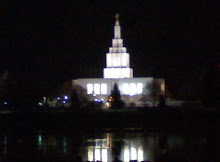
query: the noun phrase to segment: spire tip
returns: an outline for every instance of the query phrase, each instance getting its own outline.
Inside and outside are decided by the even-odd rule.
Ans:
[[[116,20],[119,20],[119,15],[118,12],[115,16]]]

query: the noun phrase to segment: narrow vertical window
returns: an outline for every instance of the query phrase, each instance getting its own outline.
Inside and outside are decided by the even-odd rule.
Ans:
[[[141,83],[137,83],[137,94],[141,94],[143,91],[143,84]]]
[[[106,83],[102,83],[101,86],[101,94],[107,94],[107,84]]]
[[[136,84],[134,83],[130,83],[130,95],[135,95],[137,93],[136,88]]]
[[[125,94],[129,94],[129,84],[127,83],[123,83],[123,88],[122,86],[123,90],[124,95]]]
[[[93,92],[93,84],[87,84],[87,94],[92,94]]]
[[[94,84],[94,93],[96,94],[100,94],[100,84]]]

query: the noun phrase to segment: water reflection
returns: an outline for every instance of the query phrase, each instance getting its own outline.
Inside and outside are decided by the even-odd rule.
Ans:
[[[193,161],[200,159],[207,158],[205,154],[209,151],[214,157],[216,152],[208,150],[215,150],[213,146],[218,146],[215,142],[215,138],[206,136],[200,137],[182,136],[156,132],[126,132],[122,131],[114,132],[83,132],[81,133],[75,132],[64,134],[66,133],[51,133],[39,131],[37,133],[33,133],[32,136],[23,134],[23,139],[21,136],[17,137],[16,134],[0,134],[0,162],[2,157],[25,157],[29,154],[30,158],[42,157],[51,160],[87,161],[102,161],[106,162],[110,161],[119,160],[126,162],[133,160],[140,161],[162,161],[168,158],[176,158],[178,162],[178,157],[193,157],[186,160]]]
[[[168,137],[161,137],[157,135],[159,134],[152,134],[146,135],[139,133],[124,133],[123,136],[117,136],[117,133],[107,133],[102,137],[104,138],[93,138],[87,139],[88,158],[83,160],[94,161],[112,161],[116,159],[126,162],[128,162],[131,160],[144,161],[151,160],[149,161],[155,160],[154,157],[167,152],[167,149],[171,148],[174,146],[178,145],[178,147],[182,147],[183,145],[182,141],[180,138],[176,137],[166,138]]]
[[[40,131],[37,137],[38,150],[42,153],[45,154],[55,154],[66,155],[67,153],[67,144],[66,137],[56,136],[58,135],[52,134],[43,134]]]
[[[100,138],[95,138],[97,139],[92,138],[87,140],[88,157],[88,161],[108,161],[109,157],[110,157],[110,153],[111,143],[110,133],[103,134],[104,137]]]

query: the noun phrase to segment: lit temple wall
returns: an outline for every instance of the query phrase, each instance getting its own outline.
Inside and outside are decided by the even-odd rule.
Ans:
[[[130,66],[129,58],[129,54],[127,53],[107,53],[106,56],[106,64],[107,68],[118,67],[124,67],[129,68]]]
[[[161,86],[162,93],[165,94],[165,83],[164,79],[155,79],[150,77],[146,77],[144,78],[131,78],[111,79],[81,79],[73,80],[73,86],[76,84],[80,86],[84,89],[85,89],[88,95],[89,100],[92,101],[101,101],[105,103],[106,105],[112,90],[115,83],[117,84],[123,99],[126,103],[127,104],[131,103],[135,103],[137,106],[141,106],[143,103],[140,101],[143,95],[144,94],[148,94],[149,92],[147,88],[146,90],[146,85],[150,83],[154,80],[156,80]]]
[[[116,78],[114,79],[121,78],[133,78],[133,70],[129,68],[105,68],[104,71],[104,78]]]
[[[145,93],[145,91],[144,91],[147,84],[153,81],[153,78],[149,77],[147,78],[130,78],[112,79],[81,79],[73,80],[73,81],[72,85],[77,84],[83,87],[87,92],[87,94],[106,95],[110,95],[112,88],[113,90],[114,83],[116,83],[122,95],[131,95],[129,96],[138,95]],[[162,89],[164,86],[164,81],[163,79],[159,79],[161,86]]]

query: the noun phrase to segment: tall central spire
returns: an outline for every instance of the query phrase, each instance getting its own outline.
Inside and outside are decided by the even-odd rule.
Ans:
[[[120,39],[121,37],[121,28],[119,24],[119,14],[116,14],[115,19],[116,17],[116,20],[114,28],[114,38],[116,39]]]
[[[129,53],[127,53],[127,51],[126,47],[123,47],[123,41],[121,38],[121,28],[119,24],[119,14],[116,14],[115,19],[116,17],[116,20],[114,28],[114,39],[112,39],[112,47],[109,48],[109,53],[106,54],[106,67],[104,70],[104,78],[133,78],[133,69],[130,68],[130,60]]]

